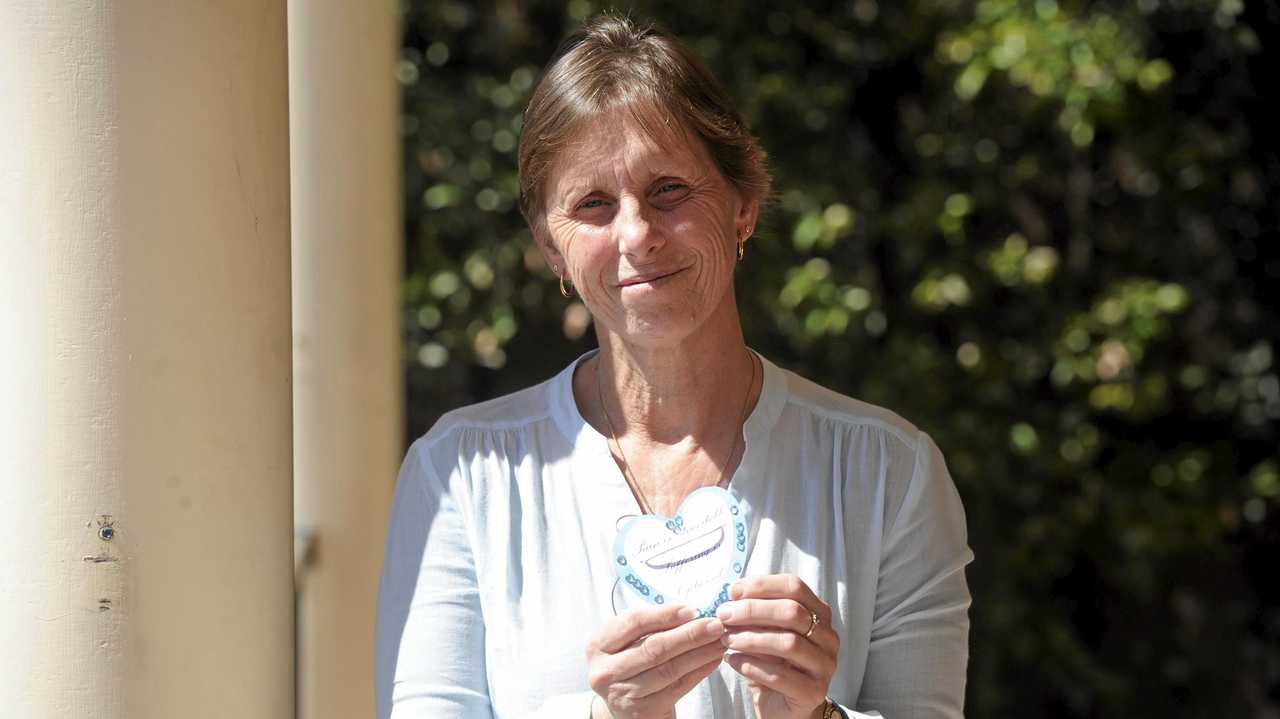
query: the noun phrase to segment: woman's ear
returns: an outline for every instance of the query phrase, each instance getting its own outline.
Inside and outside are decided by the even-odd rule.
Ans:
[[[567,269],[565,261],[559,250],[555,246],[544,224],[540,223],[538,227],[532,227],[532,235],[535,242],[542,254],[546,262],[558,277],[567,278]]]
[[[757,222],[761,202],[757,199],[743,197],[735,216],[735,229],[738,237],[744,239],[753,233]]]

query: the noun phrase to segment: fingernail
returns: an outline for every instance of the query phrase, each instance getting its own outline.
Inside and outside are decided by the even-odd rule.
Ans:
[[[730,597],[733,599],[740,599],[745,592],[743,582],[737,581],[730,585]]]
[[[686,607],[682,607],[677,614],[678,619],[685,621],[689,621],[696,617],[696,612],[692,608]]]
[[[733,616],[733,612],[732,609],[725,605],[723,605],[717,609],[717,616],[723,623],[731,620]]]
[[[712,620],[707,624],[706,631],[707,635],[712,636],[723,634],[724,630],[723,624],[718,620]]]

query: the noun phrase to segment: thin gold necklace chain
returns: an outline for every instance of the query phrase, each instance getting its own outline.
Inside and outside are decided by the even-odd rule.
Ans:
[[[609,438],[617,450],[621,460],[623,476],[634,493],[642,511],[646,514],[653,514],[652,509],[634,477],[613,425],[604,400],[599,368],[601,361],[598,356],[595,371],[598,399],[610,433]],[[738,448],[742,435],[741,424],[745,424],[749,402],[756,376],[756,357],[749,351],[752,373],[744,398],[739,429],[736,433],[724,466],[727,468]],[[722,486],[731,476],[726,474],[717,484]]]

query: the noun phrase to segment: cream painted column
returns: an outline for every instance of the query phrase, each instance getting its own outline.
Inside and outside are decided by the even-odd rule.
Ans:
[[[400,358],[401,212],[399,197],[399,89],[393,74],[399,46],[398,4],[390,1],[303,0],[289,2],[289,33],[293,199],[295,511],[301,551],[298,575],[298,717],[311,719],[371,716],[373,711],[372,646],[375,607],[390,498],[402,453],[402,371]]]
[[[12,0],[0,4],[0,445],[0,714],[27,719],[276,718],[292,716],[291,400],[286,9],[282,0],[75,2],[68,0]]]

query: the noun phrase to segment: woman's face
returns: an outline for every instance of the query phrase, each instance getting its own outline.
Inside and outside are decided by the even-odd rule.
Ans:
[[[744,199],[719,172],[701,142],[685,140],[678,132],[660,144],[640,129],[629,113],[622,112],[597,120],[555,159],[546,186],[544,230],[538,240],[549,262],[571,282],[597,321],[626,341],[649,346],[672,345],[687,337],[721,308],[734,302],[731,284],[738,236],[753,226],[757,205]],[[736,323],[736,312],[718,314]]]

